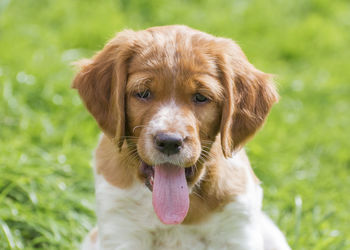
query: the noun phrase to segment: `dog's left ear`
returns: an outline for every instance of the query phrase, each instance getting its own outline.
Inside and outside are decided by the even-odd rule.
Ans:
[[[100,51],[91,59],[82,61],[80,64],[80,71],[76,76],[73,82],[72,87],[78,90],[79,94],[85,105],[97,122],[99,126],[106,135],[117,143],[120,148],[122,147],[125,130],[125,87],[127,79],[127,73],[128,61],[131,57],[133,53],[133,40],[135,36],[135,32],[128,30],[121,32],[114,38],[108,42],[104,48]]]
[[[250,64],[246,57],[238,45],[230,40],[225,42],[224,51],[220,57],[221,62],[219,66],[221,70],[223,84],[226,90],[226,99],[224,104],[221,125],[221,139],[222,149],[225,157],[230,157],[233,151],[238,149],[246,143],[264,123],[266,117],[274,103],[278,101],[278,95],[272,80],[272,76],[260,71]]]

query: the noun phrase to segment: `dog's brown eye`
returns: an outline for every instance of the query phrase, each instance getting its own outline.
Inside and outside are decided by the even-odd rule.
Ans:
[[[150,89],[149,91],[148,89],[141,92],[137,93],[136,92],[136,96],[141,99],[149,99],[151,95]]]
[[[201,94],[200,93],[196,93],[193,98],[194,102],[197,103],[204,103],[209,101],[209,99]]]

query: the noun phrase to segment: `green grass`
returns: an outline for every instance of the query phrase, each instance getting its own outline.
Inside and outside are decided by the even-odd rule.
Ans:
[[[348,127],[350,123],[350,1],[312,0],[281,1],[244,0],[190,1],[141,0],[137,1],[40,0],[0,0],[0,225],[0,249],[73,249],[77,247],[88,230],[95,224],[93,180],[90,161],[99,132],[95,123],[82,106],[76,92],[69,88],[74,72],[70,62],[83,57],[89,57],[117,32],[125,28],[141,29],[149,26],[180,23],[217,35],[233,38],[239,43],[253,64],[264,71],[276,74],[281,100],[274,108],[264,128],[247,147],[255,171],[262,181],[265,192],[264,208],[286,234],[293,249],[322,249],[327,250],[350,249],[349,211],[350,205],[350,133]]]

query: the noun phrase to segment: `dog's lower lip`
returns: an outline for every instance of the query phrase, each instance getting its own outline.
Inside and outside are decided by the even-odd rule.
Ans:
[[[186,178],[190,178],[194,176],[195,170],[195,166],[193,165],[189,167],[186,167],[185,170]]]
[[[145,179],[145,184],[150,191],[153,191],[153,183],[154,171],[154,167],[150,165],[149,165],[142,161],[140,165],[140,170],[141,174]]]

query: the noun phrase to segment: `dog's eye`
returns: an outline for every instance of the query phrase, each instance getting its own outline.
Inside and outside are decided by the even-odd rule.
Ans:
[[[150,90],[147,89],[141,92],[136,93],[136,96],[141,99],[149,99],[151,95],[151,94]]]
[[[200,93],[196,93],[193,98],[193,101],[196,103],[204,103],[209,101],[209,99],[201,94]]]

